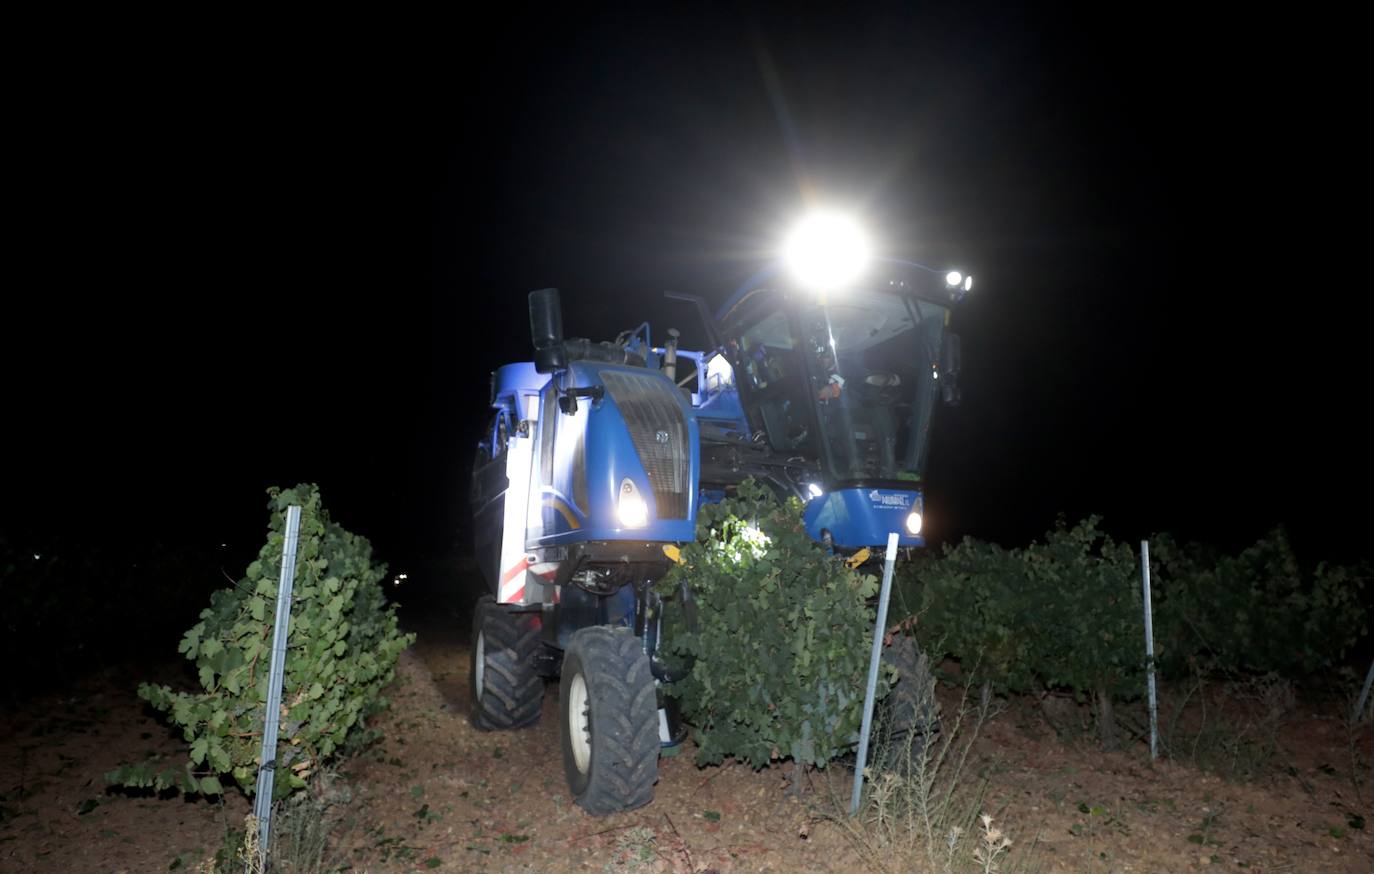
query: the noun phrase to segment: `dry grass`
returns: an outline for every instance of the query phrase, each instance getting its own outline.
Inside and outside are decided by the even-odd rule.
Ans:
[[[821,815],[839,826],[872,871],[894,874],[898,872],[1005,872],[1025,870],[1034,847],[1020,847],[983,809],[986,782],[970,773],[970,752],[984,724],[998,712],[999,706],[986,686],[977,692],[966,686],[951,719],[945,720],[933,738],[920,735],[897,736],[898,748],[892,749],[893,733],[877,730],[872,762],[887,762],[887,769],[865,768],[866,782],[858,814],[849,817],[849,793],[832,790]]]
[[[258,828],[258,819],[250,814],[244,819],[244,828],[241,834],[237,831],[229,832],[226,836],[225,844],[216,854],[204,858],[195,868],[196,874],[236,874],[241,871],[245,874],[266,874],[264,862],[259,851]]]
[[[325,874],[347,868],[347,860],[339,848],[347,843],[339,839],[338,831],[350,827],[342,814],[352,799],[348,787],[331,771],[322,771],[307,789],[274,804],[271,827],[270,864],[263,866],[258,837],[258,820],[252,814],[245,819],[243,829],[226,828],[224,843],[214,855],[203,860],[195,870],[200,874],[265,874],[269,870],[274,874]]]
[[[1213,684],[1199,672],[1181,694],[1167,695],[1161,707],[1161,751],[1171,759],[1231,779],[1257,779],[1280,768],[1285,760],[1279,741],[1279,731],[1296,704],[1293,683],[1274,674],[1238,678]]]

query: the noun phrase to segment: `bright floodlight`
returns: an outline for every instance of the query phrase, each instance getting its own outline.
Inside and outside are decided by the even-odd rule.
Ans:
[[[958,271],[950,271],[946,276],[946,281],[949,286],[958,286],[962,283],[964,276]]]
[[[828,290],[841,287],[857,279],[867,265],[870,253],[868,241],[859,225],[851,218],[833,213],[813,213],[801,221],[787,237],[783,250],[784,259],[797,281],[816,290]]]
[[[973,282],[973,278],[971,275],[965,278],[963,286],[965,292],[971,291],[972,286]]]

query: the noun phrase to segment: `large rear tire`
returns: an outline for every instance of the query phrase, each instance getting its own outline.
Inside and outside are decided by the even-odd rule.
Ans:
[[[935,695],[935,683],[927,658],[912,638],[900,634],[883,650],[883,663],[896,669],[898,676],[895,685],[881,703],[876,721],[878,725],[876,750],[879,754],[875,763],[887,771],[904,772],[911,770],[914,764],[925,756],[927,748],[939,730],[939,702]]]
[[[566,778],[574,800],[592,815],[604,815],[639,808],[653,799],[660,743],[655,685],[647,655],[630,629],[600,626],[579,630],[572,635],[564,657],[560,693],[561,735]]]
[[[490,594],[478,599],[473,622],[471,670],[469,677],[472,723],[481,730],[499,730],[529,727],[538,722],[542,710],[543,680],[536,670],[535,661],[540,645],[540,622],[538,614],[510,612],[497,604]]]

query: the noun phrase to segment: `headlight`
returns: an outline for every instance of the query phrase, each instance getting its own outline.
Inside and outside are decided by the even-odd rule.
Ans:
[[[784,259],[797,281],[813,289],[824,291],[844,286],[858,278],[867,266],[870,254],[868,241],[859,224],[849,217],[833,213],[815,213],[802,220],[787,237],[783,250]]]
[[[824,492],[822,488],[816,483],[812,482],[807,484],[807,491],[810,499],[821,498]]]
[[[617,505],[617,516],[622,527],[631,528],[643,527],[648,521],[648,510],[646,502],[640,496],[634,484],[629,478],[625,478],[622,482]]]
[[[921,513],[917,511],[913,511],[906,517],[906,528],[909,534],[913,536],[919,535],[921,531],[923,522]]]

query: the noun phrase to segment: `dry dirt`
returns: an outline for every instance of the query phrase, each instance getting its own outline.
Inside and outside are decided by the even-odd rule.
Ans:
[[[387,738],[341,770],[351,797],[333,847],[354,871],[706,872],[779,871],[857,872],[864,869],[857,851],[824,813],[831,808],[823,774],[801,799],[789,793],[780,768],[755,772],[740,764],[700,769],[691,762],[692,749],[662,761],[656,800],[642,810],[592,819],[571,803],[563,780],[557,729],[557,685],[549,685],[541,724],[518,733],[479,733],[466,720],[468,651],[455,637],[422,631],[418,645],[403,657],[391,696],[394,708],[376,722]],[[988,780],[984,806],[1026,853],[1032,871],[1189,871],[1204,869],[1374,872],[1374,841],[1364,823],[1374,785],[1355,786],[1374,759],[1374,733],[1368,726],[1352,739],[1337,717],[1298,709],[1286,723],[1280,767],[1254,782],[1229,781],[1169,761],[1151,765],[1142,744],[1122,753],[1102,754],[1084,743],[1064,743],[1025,708],[1004,713],[986,725],[974,751],[973,769]],[[134,795],[106,789],[100,776],[120,763],[153,753],[178,754],[179,743],[133,695],[136,673],[108,670],[64,695],[29,702],[21,711],[0,715],[0,872],[152,872],[193,869],[247,815],[248,803],[237,796],[222,803]],[[842,768],[831,768],[838,794],[845,794]]]

